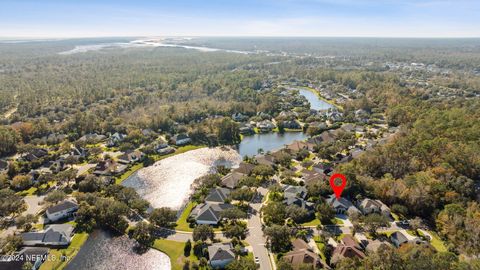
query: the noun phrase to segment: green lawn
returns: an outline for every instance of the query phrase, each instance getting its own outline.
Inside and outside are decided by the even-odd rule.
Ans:
[[[311,221],[300,224],[302,226],[316,226],[321,224],[320,220],[317,218],[316,218],[312,220]]]
[[[320,237],[315,235],[314,240],[320,252],[320,256],[324,262],[325,260],[326,262],[326,257],[323,252],[324,248],[325,248],[325,244],[320,241]]]
[[[343,225],[344,224],[343,220],[338,218],[334,218],[334,220],[332,220],[332,223],[339,225]]]
[[[168,255],[171,261],[171,270],[179,270],[183,269],[184,262],[187,258],[184,255],[184,249],[185,243],[173,241],[169,240],[159,239],[154,242],[153,247],[154,248]],[[198,262],[198,259],[193,255],[193,251],[188,258],[191,264],[193,262]]]
[[[77,254],[81,247],[85,242],[88,238],[88,233],[76,233],[73,237],[71,242],[68,248],[62,249],[50,249],[49,254],[50,258],[54,258],[52,257],[55,256],[55,260],[51,259],[46,261],[41,265],[40,270],[61,270],[67,265],[68,261],[61,261],[62,254],[65,254],[70,261]]]
[[[432,231],[428,231],[433,238],[431,239],[430,244],[439,252],[446,252],[448,251],[443,242],[436,233]]]
[[[130,168],[128,170],[115,180],[116,185],[117,184],[121,184],[121,183],[135,172],[140,169],[144,167],[143,164],[144,163],[140,163],[136,164]]]
[[[35,194],[38,189],[35,187],[30,187],[28,190],[20,191],[16,193],[17,195],[24,196],[30,196],[35,195]],[[50,181],[47,183],[51,186],[52,186],[56,185],[56,181]],[[45,188],[47,184],[42,184],[41,187],[44,188]]]
[[[188,224],[187,219],[191,211],[195,205],[195,203],[193,202],[189,202],[182,213],[177,222],[177,227],[176,225],[175,230],[182,231],[193,231],[193,229],[189,227],[189,222]]]

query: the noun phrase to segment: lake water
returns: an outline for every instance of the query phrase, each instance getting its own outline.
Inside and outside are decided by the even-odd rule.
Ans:
[[[302,132],[285,132],[284,134],[274,133],[255,134],[250,136],[245,136],[239,145],[238,151],[242,157],[246,156],[250,156],[257,155],[259,149],[262,149],[264,152],[277,150],[282,148],[286,145],[291,143],[296,140],[303,140],[309,137]]]
[[[150,249],[144,253],[140,254],[134,251],[135,244],[135,240],[130,239],[126,236],[115,236],[106,231],[100,230],[96,230],[90,234],[88,239],[77,254],[70,263],[66,266],[65,270],[109,270],[113,269],[118,270],[143,269],[160,270],[167,270],[171,269],[170,259],[166,254],[154,249]]]
[[[313,92],[309,90],[302,88],[293,88],[299,91],[301,95],[305,96],[305,98],[309,101],[311,110],[312,109],[319,110],[326,110],[333,107],[332,105],[322,100]]]
[[[277,150],[294,141],[308,139],[307,135],[301,132],[286,132],[285,134],[273,133],[257,134],[250,136],[245,136],[238,146],[238,150],[217,148],[204,148],[190,151],[170,157],[157,162],[153,165],[140,170],[125,180],[122,185],[135,188],[142,197],[150,202],[153,207],[170,207],[174,209],[181,209],[191,193],[191,186],[195,179],[213,171],[217,165],[225,165],[231,167],[238,166],[243,157],[256,155],[261,148],[264,152]],[[92,234],[75,258],[67,265],[66,270],[83,269],[103,270],[110,269],[158,269],[163,270],[170,269],[170,261],[167,255],[152,249],[143,254],[134,253],[135,242],[126,236],[114,237],[108,232],[98,230]],[[329,109],[331,105],[321,100],[313,93],[304,89],[297,89],[311,102],[311,108],[316,110]]]
[[[228,148],[228,150],[217,147],[215,148],[203,148],[190,151],[160,160],[153,165],[142,169],[135,173],[124,181],[122,185],[135,188],[140,195],[145,199],[150,202],[153,207],[168,207],[179,210],[188,198],[191,192],[191,186],[194,180],[214,170],[217,165],[224,165],[230,167],[238,166],[241,160],[241,156],[235,150]]]

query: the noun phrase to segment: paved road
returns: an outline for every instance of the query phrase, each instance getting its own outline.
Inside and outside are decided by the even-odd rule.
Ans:
[[[272,267],[268,252],[268,251],[265,245],[266,241],[265,237],[263,236],[262,227],[260,216],[261,201],[261,197],[259,196],[257,201],[250,204],[252,211],[248,219],[247,225],[249,230],[249,233],[246,240],[252,247],[254,256],[259,258],[260,264],[260,269],[263,270],[272,269]],[[266,190],[261,190],[262,196],[266,194]]]

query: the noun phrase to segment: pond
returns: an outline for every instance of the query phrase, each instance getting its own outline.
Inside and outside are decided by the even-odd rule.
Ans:
[[[186,152],[158,161],[154,165],[143,168],[125,180],[122,185],[135,188],[139,195],[151,203],[152,207],[156,208],[161,207],[169,207],[175,209],[180,209],[184,204],[188,198],[191,192],[191,186],[194,180],[214,170],[217,165],[224,165],[228,167],[238,166],[241,160],[241,157],[238,152],[230,148],[225,148],[218,147],[214,148],[203,148]]]
[[[303,140],[308,138],[308,135],[301,132],[287,132],[283,134],[277,133],[270,133],[256,134],[249,136],[245,136],[241,142],[238,146],[238,151],[242,157],[246,156],[250,156],[257,155],[260,148],[265,152],[277,150],[282,148],[286,145],[291,143],[296,140]]]
[[[154,249],[150,249],[144,253],[139,254],[135,250],[135,240],[129,239],[126,235],[119,236],[115,236],[110,232],[102,230],[96,230],[90,234],[88,239],[77,254],[70,263],[66,266],[65,270],[107,270],[114,269],[118,270],[137,269],[167,270],[171,269],[170,259],[166,254]]]
[[[309,101],[311,110],[312,109],[319,110],[326,110],[333,107],[334,106],[330,104],[321,99],[313,92],[307,89],[303,88],[293,88],[299,91],[301,95],[302,95]]]

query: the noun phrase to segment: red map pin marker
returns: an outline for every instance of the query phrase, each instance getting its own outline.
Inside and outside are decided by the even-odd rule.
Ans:
[[[346,177],[342,174],[333,174],[330,178],[330,184],[335,194],[337,199],[339,199],[346,185]],[[336,186],[335,183],[335,179],[337,179],[338,178],[342,180],[342,184],[340,186]]]

